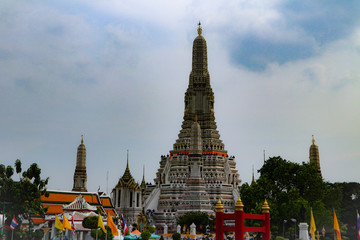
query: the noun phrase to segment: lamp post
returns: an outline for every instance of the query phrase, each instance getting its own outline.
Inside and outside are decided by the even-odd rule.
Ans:
[[[295,239],[296,237],[296,224],[297,220],[293,218],[290,220],[295,223],[294,237]]]
[[[284,226],[286,222],[287,224],[287,220],[284,220],[283,223],[283,237],[285,237],[284,232]]]

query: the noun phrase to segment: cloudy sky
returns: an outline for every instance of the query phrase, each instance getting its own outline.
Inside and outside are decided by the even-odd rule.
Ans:
[[[235,155],[242,182],[251,182],[252,165],[257,171],[263,163],[263,150],[267,157],[278,156],[299,163],[308,160],[312,134],[319,148],[323,177],[329,182],[360,181],[360,13],[360,1],[315,1],[311,0],[293,1],[278,0],[180,1],[130,1],[116,0],[100,1],[78,0],[46,1],[20,1],[6,0],[0,3],[0,164],[12,165],[17,158],[21,160],[25,168],[35,161],[41,167],[43,177],[50,177],[49,189],[71,190],[78,146],[83,133],[87,152],[88,191],[95,191],[100,187],[102,191],[110,191],[124,172],[126,163],[126,150],[129,149],[130,169],[136,180],[141,181],[144,164],[146,181],[152,182],[159,165],[160,156],[168,153],[177,138],[182,122],[185,93],[191,68],[192,41],[197,35],[197,22],[201,21],[208,48],[209,71],[215,96],[215,115],[221,137],[230,155]]]

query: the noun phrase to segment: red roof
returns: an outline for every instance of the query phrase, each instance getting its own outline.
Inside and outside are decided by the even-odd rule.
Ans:
[[[98,193],[94,192],[81,192],[59,191],[55,191],[51,190],[47,192],[49,193],[49,197],[41,196],[41,198],[43,207],[47,209],[46,215],[52,215],[59,214],[63,213],[63,208],[62,210],[63,205],[72,203],[75,199],[77,197],[81,194],[88,204],[96,207],[103,213],[108,213],[112,216],[116,216],[117,214],[112,204],[111,198],[106,195],[102,195],[100,198]],[[40,223],[45,220],[40,220],[40,217],[36,217],[32,219]]]

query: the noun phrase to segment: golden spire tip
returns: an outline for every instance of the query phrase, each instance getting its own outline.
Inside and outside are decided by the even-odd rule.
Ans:
[[[81,144],[83,144],[84,140],[83,139],[83,135],[81,135]]]
[[[313,136],[312,134],[312,143],[315,144],[314,134]]]
[[[199,24],[198,31],[198,32],[199,37],[202,33],[202,30],[200,20],[199,22],[198,26]]]

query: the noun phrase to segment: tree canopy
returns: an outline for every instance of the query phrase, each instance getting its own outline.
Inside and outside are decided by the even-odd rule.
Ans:
[[[196,228],[197,232],[206,233],[206,226],[209,225],[211,230],[212,229],[213,229],[215,222],[215,217],[212,215],[207,214],[206,212],[202,212],[198,211],[199,212],[190,212],[180,216],[177,220],[177,224],[183,227],[186,225],[188,229],[193,222],[196,226]]]
[[[152,234],[154,234],[156,230],[155,227],[154,227],[150,225],[149,224],[146,228],[146,231],[148,231]]]
[[[346,236],[350,239],[357,239],[357,235],[356,216],[356,210],[360,210],[360,183],[352,182],[345,182],[341,183],[336,183],[333,185],[340,187],[342,190],[342,199],[341,203],[340,212],[337,212],[338,218],[340,218],[343,223],[347,228]]]
[[[147,240],[151,237],[151,233],[147,230],[146,230],[141,233],[141,237],[143,240]]]
[[[21,215],[25,218],[31,215],[39,215],[43,216],[46,210],[42,207],[41,200],[42,195],[49,196],[46,190],[46,186],[49,178],[41,179],[41,170],[36,163],[33,163],[26,171],[22,172],[21,160],[16,160],[14,165],[16,174],[19,174],[19,181],[14,181],[14,168],[10,166],[5,167],[2,163],[0,166],[0,202],[6,204],[5,213],[9,220],[13,216],[17,217]]]
[[[84,228],[93,229],[97,229],[98,227],[98,216],[88,216],[83,219],[82,224]]]
[[[240,193],[244,207],[245,212],[252,213],[260,213],[264,198],[268,201],[271,213],[271,226],[272,234],[279,235],[302,222],[309,222],[310,218],[310,208],[316,216],[316,225],[323,226],[330,230],[333,223],[333,209],[339,209],[340,207],[342,196],[341,188],[333,184],[323,181],[322,177],[318,174],[317,169],[312,164],[306,163],[301,164],[290,162],[279,157],[272,157],[267,160],[259,171],[260,175],[259,179],[250,185],[246,183],[239,187]]]

